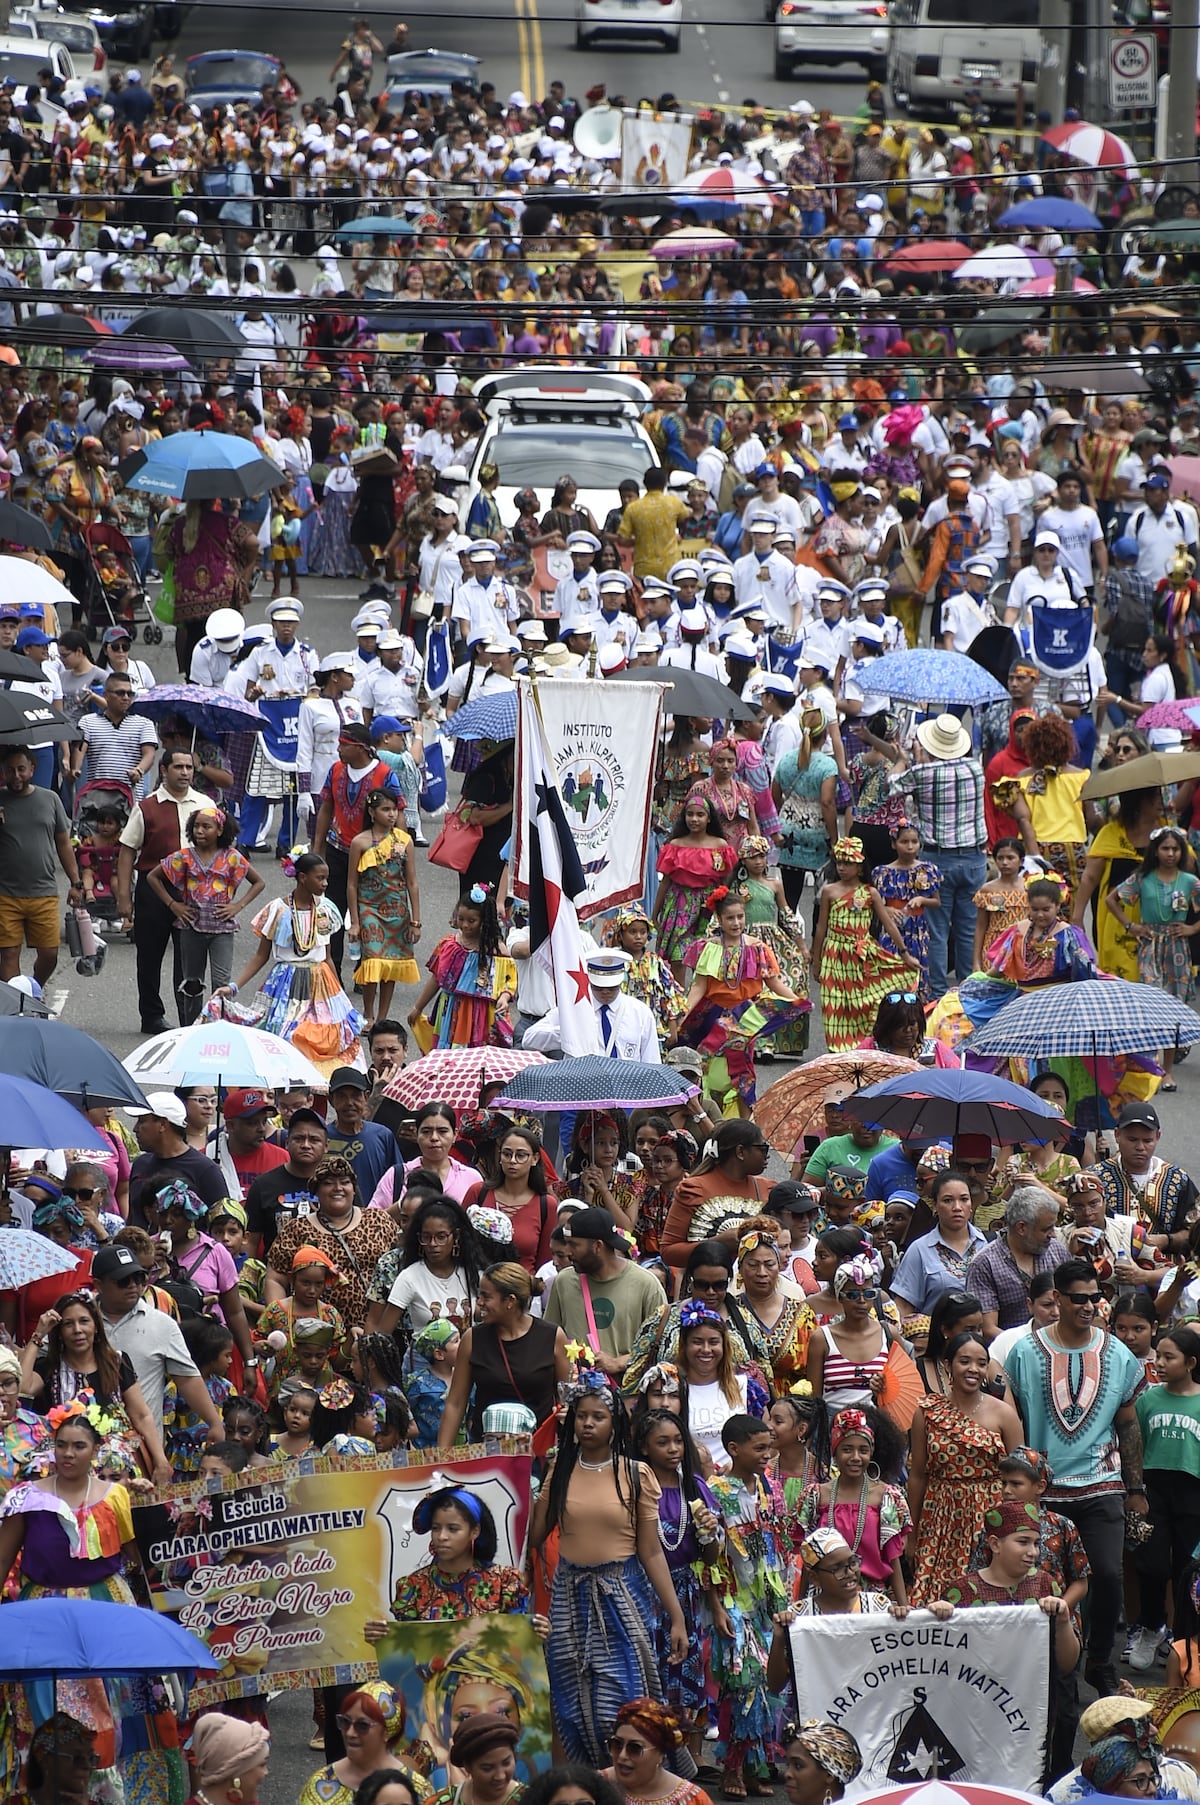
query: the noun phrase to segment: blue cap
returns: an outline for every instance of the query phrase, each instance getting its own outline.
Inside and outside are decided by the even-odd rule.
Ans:
[[[775,466],[767,460],[756,466],[753,472],[754,478],[757,479],[767,476],[777,476],[778,472]]]
[[[411,733],[413,724],[391,715],[378,715],[373,718],[370,730],[372,740],[378,740],[390,733]]]
[[[15,644],[16,650],[21,651],[31,646],[39,646],[46,647],[53,643],[52,638],[39,628],[33,627],[25,627],[18,633]]]
[[[19,618],[39,621],[44,617],[42,608],[31,603],[20,604],[19,611]]]
[[[836,431],[857,431],[859,423],[857,416],[853,413],[848,413],[838,418]]]
[[[1136,562],[1139,554],[1139,548],[1136,540],[1128,535],[1122,535],[1113,542],[1112,549],[1113,558],[1123,561]]]
[[[1169,488],[1171,484],[1171,476],[1168,471],[1159,467],[1155,467],[1147,474],[1143,487]]]

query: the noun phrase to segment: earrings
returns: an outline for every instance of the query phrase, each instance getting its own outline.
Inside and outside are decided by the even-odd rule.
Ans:
[[[873,1482],[879,1480],[881,1476],[881,1472],[877,1462],[872,1461],[868,1463],[866,1470],[866,1475],[869,1481]]]
[[[231,1799],[238,1800],[242,1798],[243,1792],[242,1783],[240,1777],[235,1776],[227,1785],[226,1790],[228,1795]]]

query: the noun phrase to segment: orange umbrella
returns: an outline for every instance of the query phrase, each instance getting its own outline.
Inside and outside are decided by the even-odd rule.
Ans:
[[[868,1048],[824,1055],[798,1067],[770,1087],[753,1108],[753,1118],[776,1151],[788,1156],[819,1120],[826,1095],[834,1085],[847,1093],[901,1073],[919,1070],[917,1061]]]

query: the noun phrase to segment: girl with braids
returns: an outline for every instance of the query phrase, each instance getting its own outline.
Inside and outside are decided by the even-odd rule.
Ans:
[[[570,1388],[568,1405],[531,1523],[531,1545],[540,1550],[552,1529],[559,1529],[560,1549],[550,1604],[550,1630],[546,1651],[556,1731],[567,1760],[603,1766],[607,1738],[618,1709],[632,1697],[663,1698],[653,1623],[661,1609],[669,1620],[668,1665],[681,1666],[688,1654],[688,1630],[671,1580],[659,1533],[660,1484],[650,1469],[632,1458],[625,1408],[602,1374],[589,1370]]]
[[[389,1611],[392,1622],[445,1621],[493,1613],[528,1614],[529,1590],[517,1569],[496,1564],[498,1541],[494,1517],[482,1499],[465,1487],[447,1484],[423,1496],[413,1512],[413,1528],[418,1535],[429,1535],[429,1562],[398,1578]],[[368,1619],[363,1628],[364,1638],[374,1645],[387,1633],[392,1623],[381,1619]]]
[[[777,959],[767,944],[746,934],[746,898],[742,891],[720,886],[707,899],[718,932],[712,939],[694,942],[685,953],[684,964],[694,975],[687,1000],[687,1014],[677,1036],[681,1042],[697,1047],[708,1055],[703,1088],[721,1103],[725,1115],[748,1117],[756,1096],[754,1054],[756,1040],[791,1024],[811,1008],[808,1000],[797,995],[781,975]],[[781,1000],[783,1007],[764,1009],[761,999],[765,990]]]
[[[364,1332],[354,1343],[350,1361],[351,1373],[356,1383],[365,1386],[370,1393],[378,1426],[384,1423],[388,1390],[404,1390],[405,1374],[401,1348],[391,1335]]]
[[[360,943],[362,957],[354,976],[361,988],[367,1024],[390,1015],[395,984],[419,983],[419,971],[411,953],[421,930],[419,890],[413,841],[399,824],[400,804],[388,790],[376,789],[365,800],[365,830],[354,838],[348,849],[347,905],[349,938]]]
[[[329,873],[324,859],[314,853],[304,853],[292,865],[285,859],[284,870],[295,878],[291,896],[273,899],[251,922],[258,946],[236,983],[216,989],[207,1009],[224,1004],[223,1014],[246,1025],[255,1025],[290,1041],[327,1076],[340,1066],[365,1064],[358,1039],[365,1022],[344,991],[328,955],[330,941],[342,928],[342,914],[326,895]],[[274,961],[254,1005],[229,1005],[270,960]]]
[[[827,1047],[831,1051],[848,1051],[870,1034],[879,1002],[890,992],[915,988],[909,973],[920,978],[920,961],[910,952],[898,955],[885,949],[870,933],[875,920],[896,947],[904,944],[902,928],[876,888],[864,881],[864,851],[861,839],[843,836],[832,849],[838,879],[821,887],[813,941],[813,967],[816,972]]]
[[[601,1112],[590,1111],[576,1113],[570,1151],[565,1168],[566,1181],[577,1187],[577,1193],[590,1205],[606,1209],[622,1229],[632,1234],[648,1185],[644,1171],[629,1172],[617,1169],[630,1151],[627,1117],[621,1111]]]
[[[513,1036],[510,1008],[516,989],[516,968],[505,946],[496,909],[494,887],[477,882],[458,900],[454,932],[439,941],[428,962],[429,977],[408,1017],[408,1024],[420,1034],[428,1034],[432,1023],[432,1044],[441,1047],[511,1045]],[[431,1015],[426,1019],[425,1010],[436,997]]]
[[[766,1416],[775,1439],[775,1452],[769,1472],[782,1501],[781,1508],[794,1557],[798,1557],[800,1546],[806,1533],[800,1523],[800,1509],[806,1495],[829,1469],[827,1416],[819,1399],[813,1397],[804,1379],[792,1389],[775,1398]]]
[[[713,884],[725,878],[736,864],[736,853],[725,835],[713,804],[704,797],[695,793],[687,798],[659,855],[657,865],[660,880],[652,920],[657,931],[660,954],[668,960],[676,981],[682,984],[686,951],[699,934],[705,913],[705,899]]]
[[[904,1462],[904,1439],[886,1416],[874,1409],[847,1409],[837,1412],[830,1429],[830,1444],[836,1467],[828,1481],[811,1486],[800,1504],[799,1521],[805,1535],[816,1528],[832,1526],[845,1538],[858,1561],[863,1580],[874,1588],[890,1592],[896,1603],[903,1606],[908,1602],[900,1559],[912,1522],[905,1494],[894,1482]]]
[[[227,1438],[242,1445],[247,1450],[249,1467],[264,1467],[271,1464],[271,1439],[266,1413],[255,1399],[230,1396],[221,1407],[222,1420]]]

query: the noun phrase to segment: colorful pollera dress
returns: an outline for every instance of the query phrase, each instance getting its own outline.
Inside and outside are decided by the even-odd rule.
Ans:
[[[412,954],[411,918],[405,861],[407,848],[412,844],[409,834],[396,828],[361,853],[358,864],[358,919],[361,959],[354,976],[357,984],[419,983],[420,973]]]
[[[830,903],[825,937],[817,967],[817,977],[827,1050],[836,1051],[850,1050],[871,1032],[881,1000],[893,990],[905,991],[912,988],[914,974],[901,958],[872,937],[873,908],[868,885],[858,883],[848,894],[834,898]]]

